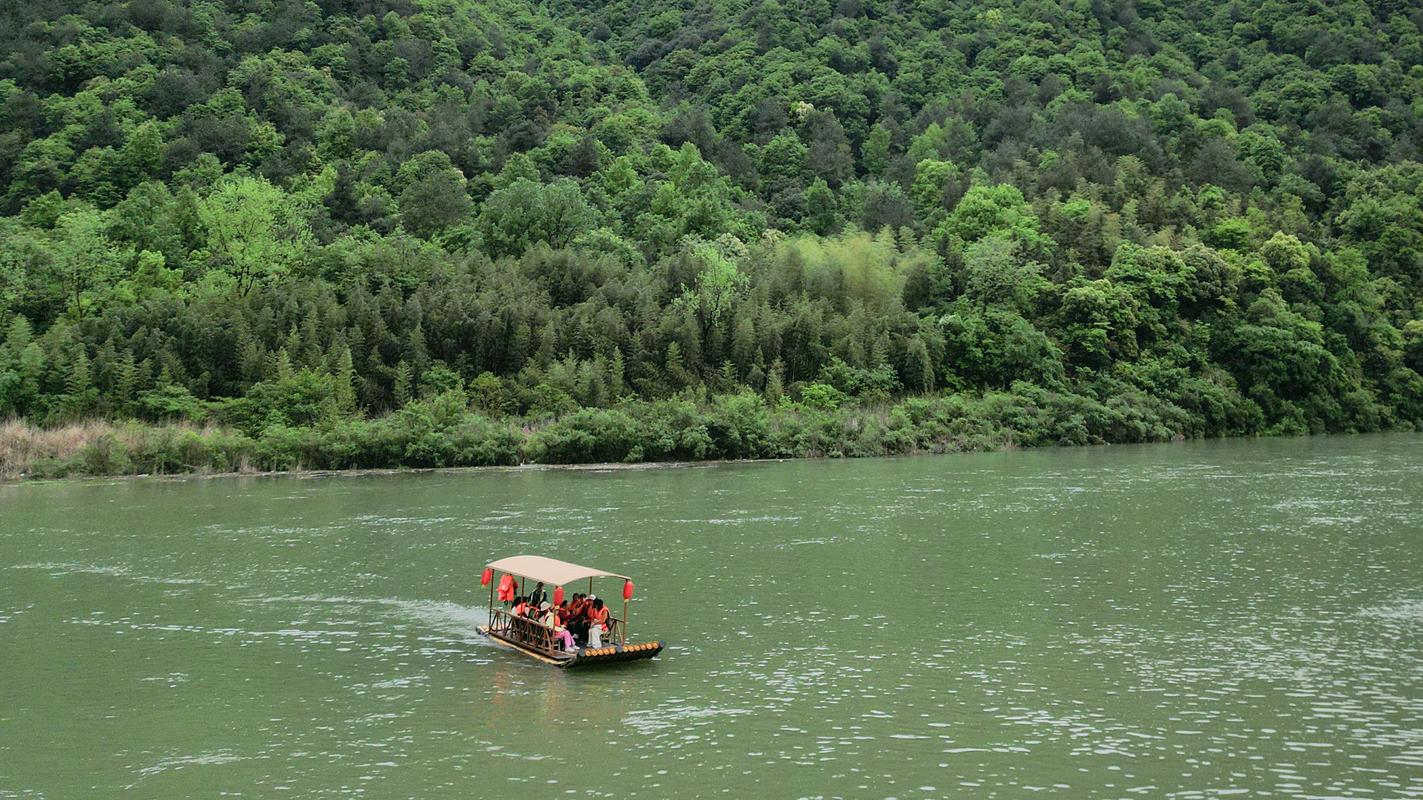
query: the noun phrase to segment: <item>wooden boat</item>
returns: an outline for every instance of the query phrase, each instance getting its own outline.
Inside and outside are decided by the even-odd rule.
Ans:
[[[653,658],[663,650],[663,643],[657,640],[635,643],[628,643],[628,601],[632,596],[633,583],[627,576],[540,556],[514,556],[489,563],[482,574],[482,582],[490,587],[489,621],[487,625],[478,627],[478,631],[496,643],[553,666],[566,668],[618,663]],[[566,651],[561,649],[554,631],[537,621],[515,615],[495,600],[495,587],[501,582],[494,579],[500,575],[506,575],[516,582],[515,594],[526,597],[533,583],[542,583],[555,597],[563,595],[563,587],[587,581],[588,594],[593,594],[595,579],[621,579],[623,589],[623,613],[621,618],[614,616],[605,600],[609,612],[608,629],[604,635],[602,646]]]

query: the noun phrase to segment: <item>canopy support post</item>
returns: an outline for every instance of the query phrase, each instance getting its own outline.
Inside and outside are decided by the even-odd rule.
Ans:
[[[488,609],[489,613],[488,628],[492,630],[494,614],[495,588],[495,583],[491,573],[490,588],[490,596]]]
[[[627,630],[629,622],[628,600],[625,595],[624,600],[624,611],[623,624],[620,631],[620,644],[626,646]]]

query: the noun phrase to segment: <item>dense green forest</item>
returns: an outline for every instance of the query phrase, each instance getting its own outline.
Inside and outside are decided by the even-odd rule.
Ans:
[[[470,0],[34,0],[0,8],[0,417],[11,464],[45,473],[256,467],[339,467],[887,453],[1042,444],[1406,428],[1423,424],[1423,6],[1398,0],[920,2],[796,0],[474,2]]]

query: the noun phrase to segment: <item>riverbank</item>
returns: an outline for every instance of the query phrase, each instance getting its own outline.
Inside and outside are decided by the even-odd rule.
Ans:
[[[789,403],[769,405],[753,393],[716,396],[700,403],[691,400],[629,401],[610,408],[581,409],[552,419],[489,417],[473,411],[457,396],[417,400],[389,415],[374,419],[350,418],[308,427],[269,426],[255,432],[209,424],[90,421],[47,429],[16,420],[0,423],[0,480],[92,476],[260,473],[531,465],[620,464],[829,457],[854,457],[995,450],[1016,447],[1154,442],[1182,438],[1311,432],[1264,427],[1248,408],[1189,409],[1145,394],[1101,399],[1018,384],[1011,391],[906,397],[897,401],[863,405]]]

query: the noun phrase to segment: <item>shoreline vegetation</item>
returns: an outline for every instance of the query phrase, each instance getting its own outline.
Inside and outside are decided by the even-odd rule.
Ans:
[[[910,397],[872,403],[840,404],[806,391],[800,401],[785,399],[773,406],[752,392],[715,396],[701,403],[686,399],[655,401],[629,400],[609,408],[586,408],[546,419],[490,416],[471,409],[464,393],[450,392],[412,402],[395,413],[374,419],[331,417],[309,426],[272,425],[252,433],[214,423],[93,420],[46,428],[15,419],[0,423],[0,481],[78,477],[249,474],[530,466],[627,465],[980,452],[1025,447],[1144,443],[1208,437],[1299,434],[1311,431],[1282,426],[1263,426],[1258,415],[1237,417],[1233,426],[1208,428],[1202,419],[1175,405],[1146,395],[1106,401],[1018,384],[1011,391]]]

